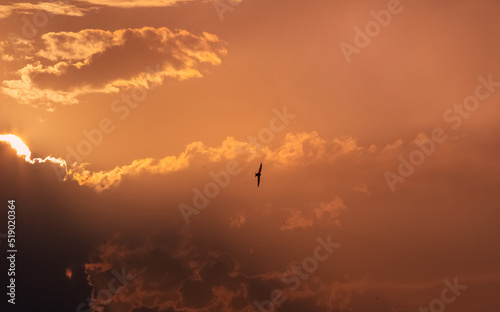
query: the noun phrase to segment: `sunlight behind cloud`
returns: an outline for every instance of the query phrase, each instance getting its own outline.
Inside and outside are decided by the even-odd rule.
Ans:
[[[58,164],[58,165],[66,168],[66,163],[63,159],[59,158],[55,158],[51,156],[47,156],[45,159],[37,158],[31,159],[31,152],[27,145],[20,138],[15,135],[11,134],[4,134],[0,136],[0,142],[5,142],[9,143],[14,150],[16,150],[17,155],[24,158],[26,162],[33,164],[36,163],[43,163],[47,161]]]
[[[29,149],[25,143],[18,137],[12,134],[3,134],[5,135],[0,135],[0,141],[9,143],[10,144],[12,148],[16,150],[18,156],[23,156],[27,162],[30,162],[31,158],[31,153]]]

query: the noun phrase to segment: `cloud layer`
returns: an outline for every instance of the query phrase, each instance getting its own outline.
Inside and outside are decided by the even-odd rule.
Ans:
[[[21,103],[40,106],[50,109],[57,105],[66,105],[77,104],[81,95],[92,93],[116,93],[122,90],[137,87],[149,89],[153,85],[161,84],[166,77],[181,80],[203,76],[199,69],[201,64],[219,65],[221,61],[220,57],[227,53],[221,41],[217,36],[206,33],[196,35],[184,30],[170,30],[166,28],[157,28],[146,27],[138,29],[121,29],[112,32],[94,29],[87,29],[77,32],[53,32],[42,35],[41,42],[32,43],[33,55],[29,55],[32,62],[16,72],[17,79],[3,81],[2,92]]]
[[[494,248],[497,211],[492,208],[499,195],[488,190],[495,178],[484,172],[498,171],[496,167],[488,167],[493,156],[485,147],[476,146],[464,153],[463,146],[479,140],[463,138],[449,142],[392,194],[383,178],[383,171],[397,165],[397,154],[407,155],[424,136],[420,134],[391,150],[371,149],[357,144],[354,138],[327,138],[311,133],[287,133],[276,148],[262,148],[229,138],[214,148],[199,142],[190,143],[182,154],[162,160],[144,160],[108,171],[91,172],[62,183],[58,182],[49,162],[32,164],[24,158],[32,153],[22,148],[20,155],[0,144],[2,170],[12,181],[0,185],[8,193],[28,200],[25,214],[18,216],[27,220],[40,219],[41,228],[53,228],[49,224],[59,224],[51,235],[59,237],[61,227],[71,227],[68,237],[71,246],[60,246],[67,240],[60,240],[56,245],[43,247],[46,252],[75,248],[73,256],[49,265],[50,271],[35,273],[52,279],[60,275],[62,288],[68,282],[88,285],[94,311],[110,309],[122,312],[136,311],[255,311],[254,301],[265,303],[276,288],[288,299],[275,307],[276,312],[295,311],[370,311],[413,310],[439,295],[445,278],[459,277],[459,281],[470,287],[459,299],[465,311],[478,302],[485,302],[500,277],[496,264],[499,256]],[[228,160],[237,160],[245,170],[187,226],[177,208],[180,202],[190,202],[192,186],[199,187],[210,178],[207,172],[218,171]],[[305,271],[290,273],[309,257],[314,257],[318,236],[325,239],[329,235],[342,245],[310,275]],[[457,193],[454,172],[472,159],[479,160],[474,167],[468,166],[462,178],[471,182],[466,190]],[[265,164],[262,188],[256,188],[252,173],[259,157]],[[119,291],[107,296],[115,275],[134,275]],[[56,198],[61,198],[42,209],[36,203],[39,197]],[[20,233],[35,242],[38,232],[22,227]],[[432,254],[424,267],[418,262],[408,260]],[[464,266],[465,262],[482,261],[481,269]],[[492,219],[491,224],[472,217],[471,213]],[[434,234],[444,232],[463,238],[458,240]],[[15,195],[16,185],[22,185],[25,193]],[[65,223],[54,220],[55,215],[65,215]],[[76,307],[88,295],[82,295],[70,308]],[[478,202],[470,192],[480,193],[483,200]],[[425,186],[433,186],[422,196],[419,191]],[[81,186],[76,180],[84,176],[88,177]],[[444,160],[448,160],[446,167],[435,168]],[[463,248],[474,251],[464,256]]]

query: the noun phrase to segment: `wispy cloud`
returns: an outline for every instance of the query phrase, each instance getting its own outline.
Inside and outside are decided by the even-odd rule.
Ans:
[[[327,224],[330,225],[340,225],[339,217],[341,213],[346,207],[342,200],[338,197],[336,197],[332,200],[327,202],[315,203],[310,203],[303,207],[290,209],[291,216],[286,220],[280,228],[282,230],[292,230],[302,228],[306,228],[314,226],[319,226]]]
[[[33,3],[24,2],[20,3],[14,3],[6,5],[0,5],[0,20],[8,17],[14,13],[19,13],[24,14],[42,10],[48,12],[49,14],[60,15],[75,16],[77,17],[84,16],[88,9],[79,7],[75,5],[62,2],[43,2]]]
[[[384,151],[387,151],[394,150],[402,146],[403,142],[400,138],[393,143],[392,144],[388,144],[384,147]]]
[[[162,7],[173,6],[193,2],[214,2],[219,0],[146,0],[142,1],[130,0],[80,0],[82,1],[96,5],[100,5],[113,7],[126,8],[149,7]],[[244,0],[230,0],[231,2],[238,3],[242,2]]]
[[[230,219],[230,223],[229,228],[238,228],[242,226],[246,221],[246,217],[244,213],[239,213],[238,215],[233,218]]]

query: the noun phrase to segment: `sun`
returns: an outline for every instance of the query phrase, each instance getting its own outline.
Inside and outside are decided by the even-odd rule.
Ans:
[[[31,158],[31,152],[26,144],[18,137],[12,134],[2,134],[4,135],[0,135],[0,143],[1,141],[8,142],[11,146],[12,148],[16,150],[18,156],[20,156],[24,157],[27,162],[30,162]]]

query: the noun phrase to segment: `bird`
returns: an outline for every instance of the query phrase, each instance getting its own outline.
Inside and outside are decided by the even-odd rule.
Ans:
[[[255,173],[255,176],[258,177],[258,181],[257,185],[259,188],[260,182],[261,172],[262,168],[262,164],[261,162],[260,167],[258,173]]]

